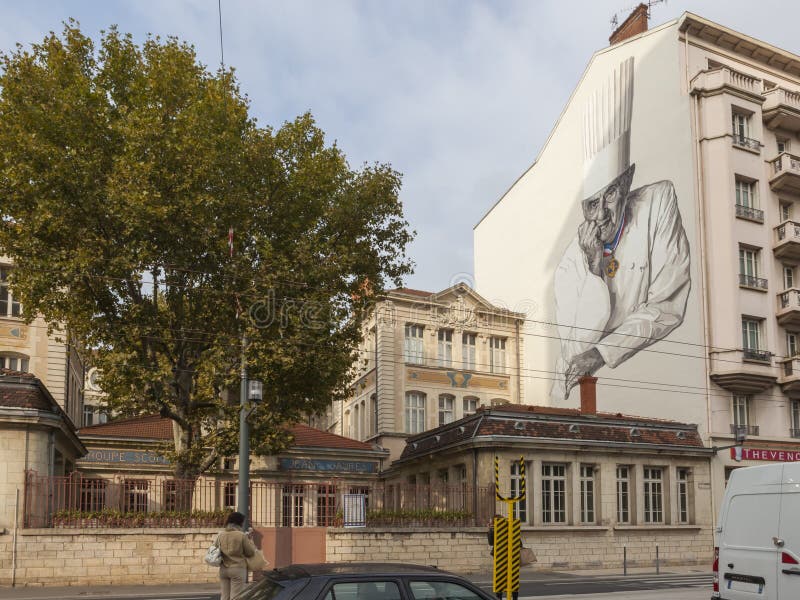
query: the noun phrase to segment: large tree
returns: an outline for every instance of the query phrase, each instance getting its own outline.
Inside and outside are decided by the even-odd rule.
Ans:
[[[177,477],[194,477],[237,449],[238,380],[245,336],[248,373],[264,382],[265,401],[250,417],[253,452],[268,454],[286,444],[285,425],[344,396],[358,338],[364,305],[388,283],[398,284],[411,267],[404,250],[411,237],[398,198],[400,175],[383,163],[352,169],[340,149],[328,144],[308,113],[275,129],[256,124],[230,70],[210,71],[199,63],[192,47],[175,39],[149,38],[140,46],[114,28],[103,34],[98,47],[72,22],[28,49],[19,46],[0,58],[0,251],[15,261],[11,284],[29,320],[41,314],[51,326],[63,327],[94,355],[110,410],[125,416],[159,413],[176,423],[176,445],[170,453]]]

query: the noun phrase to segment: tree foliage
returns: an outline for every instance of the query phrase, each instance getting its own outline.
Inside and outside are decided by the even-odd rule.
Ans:
[[[160,413],[176,422],[176,446],[170,456],[180,477],[192,477],[212,466],[220,457],[235,454],[238,436],[238,382],[243,336],[250,340],[245,353],[249,374],[264,381],[265,401],[250,417],[252,451],[266,454],[287,444],[283,426],[344,396],[362,321],[363,303],[411,271],[404,250],[411,237],[399,200],[400,175],[384,163],[352,169],[338,146],[328,144],[308,113],[275,129],[257,125],[231,71],[211,72],[199,63],[192,47],[175,39],[148,38],[141,46],[115,28],[103,34],[98,47],[72,22],[29,49],[20,47],[0,58],[0,249],[15,262],[11,283],[28,319],[41,314],[51,326],[61,324],[94,355],[109,408],[124,416]],[[232,256],[227,242],[230,227],[234,232]]]

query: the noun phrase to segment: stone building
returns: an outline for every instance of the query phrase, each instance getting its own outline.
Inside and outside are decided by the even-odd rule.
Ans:
[[[392,460],[400,456],[407,436],[431,429],[475,413],[478,407],[524,401],[520,363],[524,351],[520,330],[523,324],[524,315],[491,304],[465,284],[461,283],[437,293],[402,288],[390,291],[374,305],[364,327],[352,395],[342,404],[331,406],[325,416],[312,419],[312,423],[345,436],[378,444],[390,451]]]
[[[409,504],[409,495],[422,508],[465,511],[480,514],[487,523],[495,512],[507,515],[507,503],[494,501],[495,463],[497,459],[501,496],[520,497],[525,478],[525,500],[514,504],[514,517],[521,519],[523,544],[533,549],[539,567],[621,567],[626,547],[628,565],[651,565],[657,545],[664,560],[674,564],[707,564],[713,550],[710,461],[713,451],[704,446],[695,424],[596,411],[595,378],[582,379],[580,409],[511,404],[483,408],[473,415],[408,438],[402,456],[383,474],[389,498]],[[458,494],[461,486],[469,493]]]
[[[608,47],[594,53],[536,160],[494,205],[475,228],[475,273],[478,292],[512,305],[528,299],[538,310],[529,312],[522,333],[526,346],[521,369],[525,393],[557,408],[576,405],[575,373],[596,374],[607,391],[608,411],[695,423],[706,447],[731,445],[737,433],[747,435],[743,450],[718,453],[712,463],[712,508],[717,509],[730,469],[769,460],[794,460],[800,447],[800,273],[800,56],[690,13],[647,31],[646,6],[641,5]],[[517,263],[527,266],[521,277]]]
[[[83,416],[84,363],[80,351],[71,343],[67,332],[55,332],[48,335],[47,326],[43,319],[37,318],[27,325],[21,317],[22,307],[9,284],[9,277],[13,269],[11,261],[0,254],[0,368],[33,373],[75,424],[81,424]]]

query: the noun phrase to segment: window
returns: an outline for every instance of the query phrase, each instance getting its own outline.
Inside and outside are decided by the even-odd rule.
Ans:
[[[93,425],[94,410],[92,406],[88,405],[84,405],[83,410],[83,422],[82,424],[84,427]]]
[[[321,527],[330,526],[334,525],[334,521],[336,513],[336,488],[332,485],[323,484],[317,486],[317,521],[316,526]]]
[[[748,356],[748,351],[758,353],[761,347],[761,337],[760,333],[761,329],[761,321],[756,319],[748,318],[742,318],[743,348],[745,352],[745,358],[757,358],[754,356]]]
[[[237,482],[225,482],[223,490],[223,507],[226,509],[234,509],[234,511],[236,507],[237,489]]]
[[[405,415],[406,433],[419,433],[425,430],[425,409],[426,395],[420,392],[407,392],[405,399]]]
[[[645,467],[643,479],[644,485],[644,519],[645,523],[663,523],[663,472],[662,468]]]
[[[734,141],[744,143],[750,136],[750,115],[740,112],[734,111],[732,114],[732,133],[735,139]]]
[[[164,511],[177,511],[190,509],[191,504],[191,500],[194,489],[194,483],[190,481],[180,480],[167,480],[162,482],[163,502]]]
[[[520,471],[520,462],[517,460],[511,462],[510,467],[510,497],[520,496],[523,477]],[[513,517],[518,519],[523,523],[527,522],[527,499],[517,502],[513,504]]]
[[[777,138],[777,149],[779,154],[784,152],[788,152],[791,150],[790,141],[789,139],[783,139]]]
[[[80,510],[83,512],[96,512],[105,509],[105,494],[107,481],[102,479],[81,479],[80,486]]]
[[[369,504],[370,486],[350,486],[348,493],[351,494],[356,494],[360,495],[364,497],[364,502],[365,510],[369,510]]]
[[[432,581],[411,581],[409,584],[412,594],[413,600],[432,600],[437,599],[460,600],[480,600],[480,597],[475,593],[461,585],[453,582],[430,580]],[[399,596],[394,596],[392,600],[399,600]],[[385,597],[389,600],[389,596]]]
[[[475,397],[468,396],[463,398],[463,410],[462,414],[464,417],[469,416],[476,413],[478,407],[479,399]]]
[[[405,327],[405,358],[406,362],[416,364],[422,364],[424,360],[423,327],[419,325],[407,324]]]
[[[370,398],[371,409],[372,423],[372,434],[377,435],[378,431],[378,403],[376,394],[372,394]]]
[[[794,267],[790,266],[783,266],[783,276],[784,290],[788,290],[794,287]]]
[[[476,334],[472,333],[462,333],[462,352],[463,368],[467,370],[476,370]]]
[[[454,421],[454,414],[455,396],[448,394],[441,394],[439,397],[439,411],[438,415],[439,417],[438,424],[441,426],[450,423]]]
[[[797,343],[797,333],[791,332],[786,332],[787,354],[788,357],[793,357],[797,356],[797,352],[798,348]]]
[[[335,583],[323,600],[343,599],[352,600],[400,600],[401,596],[400,591],[396,583],[392,581],[364,581],[360,582]],[[432,598],[435,596],[415,596],[415,598]]]
[[[790,435],[795,438],[800,437],[800,400],[791,400],[790,409]]]
[[[753,278],[758,277],[759,265],[759,250],[757,249],[739,246],[739,260],[740,274]]]
[[[580,465],[580,489],[581,523],[594,523],[595,519],[594,496],[594,475],[595,471],[593,466],[587,465]]]
[[[734,427],[747,427],[749,424],[750,400],[750,396],[744,395],[733,395],[733,409]]]
[[[783,222],[791,220],[791,204],[783,202],[780,205],[780,221]]]
[[[629,466],[617,466],[616,471],[617,517],[617,523],[631,523],[630,513],[630,474],[631,470]]]
[[[566,466],[561,464],[542,464],[542,519],[543,523],[566,523]]]
[[[678,523],[690,523],[689,507],[690,499],[690,470],[686,468],[678,468],[676,472],[677,484],[678,514]]]
[[[493,373],[505,373],[506,365],[506,338],[492,337],[489,339],[490,345],[490,371]]]
[[[755,195],[755,182],[746,180],[737,177],[735,185],[736,191],[736,204],[743,207],[752,208],[758,208]]]
[[[148,512],[149,488],[149,480],[143,480],[129,479],[123,481],[123,512]]]
[[[29,368],[29,358],[27,357],[10,355],[0,355],[0,368],[2,368],[20,372],[28,372]]]
[[[452,351],[453,347],[452,340],[453,331],[451,330],[440,329],[438,332],[438,352],[439,366],[446,367],[452,367]]]
[[[9,317],[7,316],[18,317],[21,313],[21,306],[18,300],[15,299],[8,285],[8,277],[11,270],[7,267],[0,267],[0,317]]]
[[[353,411],[353,425],[352,423],[353,438],[359,440],[361,439],[361,433],[360,422],[361,424],[360,408],[358,404],[356,404]]]
[[[304,520],[304,486],[297,484],[289,484],[282,487],[282,526],[286,527],[297,526],[303,526]]]

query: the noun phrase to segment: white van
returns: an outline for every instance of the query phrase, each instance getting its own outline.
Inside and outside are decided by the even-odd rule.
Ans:
[[[723,498],[716,535],[714,570],[714,598],[725,600],[800,600],[800,464],[790,462],[737,469],[732,472]]]

